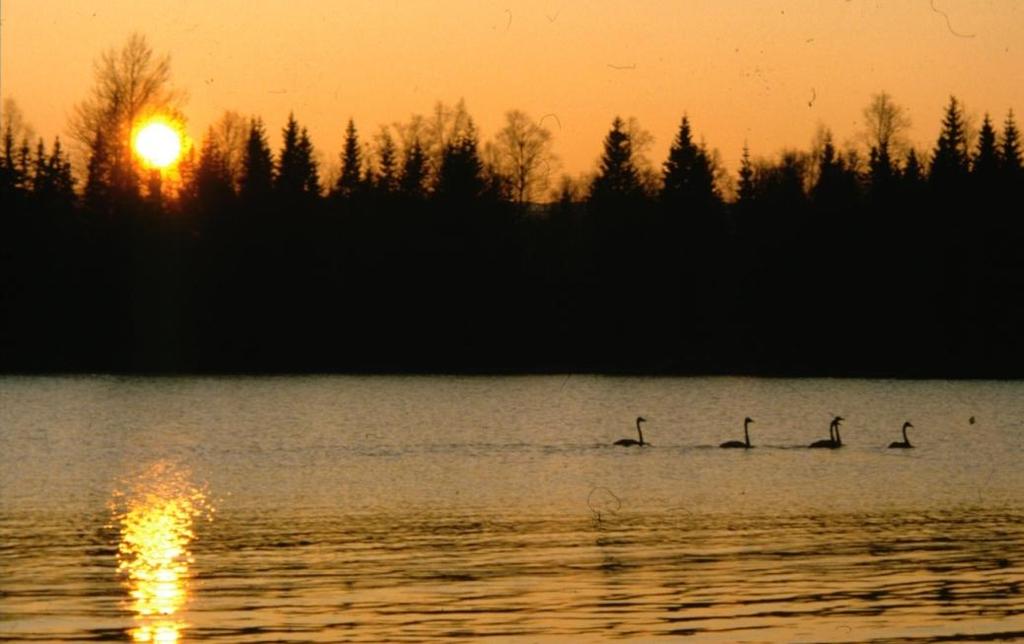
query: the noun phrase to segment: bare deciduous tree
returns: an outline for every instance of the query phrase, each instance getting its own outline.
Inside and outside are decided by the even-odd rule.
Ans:
[[[18,142],[25,140],[30,141],[35,139],[35,132],[31,125],[27,122],[21,109],[13,98],[7,97],[3,101],[0,119],[0,130],[13,141]]]
[[[868,146],[887,153],[899,153],[906,145],[905,134],[911,125],[911,121],[904,107],[897,104],[887,92],[883,91],[872,97],[871,102],[863,109],[863,115],[865,122],[865,136],[867,140]]]
[[[97,154],[105,155],[110,172],[109,183],[116,185],[134,185],[137,178],[130,147],[133,128],[144,118],[157,112],[171,118],[182,119],[178,108],[183,96],[171,88],[170,59],[168,55],[157,57],[143,35],[134,33],[120,49],[113,48],[103,53],[94,64],[95,85],[89,97],[77,105],[71,121],[72,134],[91,157]],[[99,142],[104,142],[104,150],[97,149]]]
[[[523,205],[545,194],[548,189],[551,175],[557,164],[557,158],[552,151],[552,136],[550,131],[519,110],[513,110],[506,113],[506,125],[495,136],[495,162],[499,170],[509,180],[513,200],[518,204]]]
[[[249,120],[238,113],[233,111],[225,111],[215,124],[211,127],[210,135],[220,152],[224,164],[232,183],[233,188],[237,191],[240,187],[240,183],[243,169],[243,163],[249,130]]]

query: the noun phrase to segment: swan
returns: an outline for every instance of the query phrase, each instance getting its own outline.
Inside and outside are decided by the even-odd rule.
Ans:
[[[751,418],[747,417],[744,421],[744,430],[745,440],[743,441],[733,440],[725,442],[720,445],[721,448],[751,448],[752,446],[749,439],[749,433],[748,428],[749,424],[754,422]]]
[[[646,419],[638,416],[636,420],[636,424],[639,440],[625,438],[615,441],[614,445],[625,446],[642,446],[647,445],[645,444],[641,428],[641,423],[646,422]]]
[[[904,423],[902,429],[903,441],[895,441],[889,444],[888,448],[913,448],[913,445],[909,441],[906,431],[908,427],[914,427],[909,421]]]
[[[842,446],[841,438],[839,436],[839,423],[844,420],[841,416],[836,416],[831,422],[829,427],[830,435],[830,439],[822,439],[814,442],[807,447],[812,448],[837,448]]]

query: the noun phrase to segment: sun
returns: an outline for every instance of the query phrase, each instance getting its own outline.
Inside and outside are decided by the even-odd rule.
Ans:
[[[133,146],[137,154],[147,166],[159,169],[167,168],[176,162],[181,154],[182,146],[182,138],[178,131],[170,124],[161,120],[154,120],[141,125],[136,132],[133,142]]]

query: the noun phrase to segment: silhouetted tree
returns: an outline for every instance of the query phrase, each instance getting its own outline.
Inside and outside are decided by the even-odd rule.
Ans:
[[[513,110],[506,113],[504,127],[496,134],[495,143],[497,151],[496,170],[510,179],[512,199],[521,206],[536,199],[547,191],[551,172],[557,160],[552,150],[552,139],[550,130],[537,123],[522,111]]]
[[[143,35],[134,33],[120,49],[111,49],[101,55],[94,65],[95,84],[90,96],[76,107],[71,126],[74,136],[89,152],[90,156],[101,156],[104,160],[105,172],[93,174],[93,181],[104,181],[118,198],[135,198],[139,192],[140,170],[131,149],[131,135],[134,127],[146,115],[157,112],[180,117],[177,107],[180,95],[170,88],[170,56],[157,58]],[[102,144],[105,148],[101,151],[95,147]]]
[[[896,104],[888,93],[883,91],[873,96],[870,103],[862,110],[865,123],[865,136],[867,140],[869,149],[874,148],[877,152],[880,161],[890,158],[893,153],[898,153],[905,143],[904,135],[911,125],[911,121],[904,107]]]
[[[753,201],[755,188],[754,179],[754,170],[750,159],[748,146],[745,142],[743,149],[740,168],[738,172],[737,203],[741,205],[748,205]]]
[[[301,129],[291,113],[283,133],[283,146],[278,158],[278,165],[275,177],[275,186],[278,196],[284,203],[297,202],[293,205],[303,206],[308,199],[319,195],[319,175],[313,156],[312,144],[305,129]]]
[[[625,130],[625,122],[618,116],[612,121],[612,128],[606,136],[598,173],[590,185],[589,200],[593,204],[612,203],[635,200],[642,196],[643,192],[637,167],[634,162],[631,138]]]
[[[257,118],[250,122],[249,134],[244,157],[242,163],[242,175],[240,185],[240,196],[242,200],[251,206],[261,207],[265,206],[270,195],[274,184],[274,164],[273,157],[268,144],[262,120]]]
[[[714,166],[704,147],[693,142],[688,118],[684,116],[663,168],[663,178],[660,196],[663,203],[671,209],[681,210],[694,209],[707,209],[718,203],[720,199],[715,186]]]
[[[475,126],[470,119],[462,132],[448,143],[443,154],[434,193],[436,198],[444,202],[453,202],[461,204],[469,203],[483,196],[487,187],[484,175],[484,168],[478,152],[478,144]]]
[[[817,180],[811,190],[811,196],[816,206],[827,211],[846,210],[855,205],[857,194],[857,186],[855,173],[848,169],[847,165],[837,154],[832,141],[832,135],[830,131],[826,131],[822,152],[818,160]]]
[[[203,140],[194,178],[195,187],[194,191],[195,197],[199,202],[198,207],[202,212],[214,214],[221,214],[224,209],[228,207],[235,195],[231,173],[227,159],[212,125]]]
[[[32,185],[33,200],[40,209],[54,213],[68,210],[73,204],[76,197],[74,191],[74,179],[72,175],[70,161],[65,156],[58,136],[54,142],[51,153],[47,155],[43,141],[40,139],[37,146]]]
[[[999,172],[1000,160],[996,134],[993,128],[988,114],[986,112],[979,134],[976,152],[972,161],[971,172],[975,180],[976,190],[989,191],[994,189]]]
[[[360,193],[363,185],[362,168],[362,157],[356,129],[353,120],[349,119],[346,129],[344,147],[341,158],[341,173],[335,185],[333,193],[335,197],[345,200],[351,200]]]
[[[900,176],[904,187],[914,189],[924,183],[924,173],[915,150],[911,148],[908,152],[905,164]]]
[[[418,139],[413,139],[407,146],[404,152],[401,175],[399,181],[399,192],[407,198],[416,200],[423,199],[426,195],[426,186],[428,174],[426,154]]]
[[[383,129],[378,138],[378,149],[377,170],[374,182],[375,189],[380,194],[387,196],[397,194],[399,187],[399,171],[396,146],[393,139],[387,130]]]
[[[1004,125],[1000,145],[1000,162],[1005,176],[1011,181],[1020,181],[1022,169],[1022,161],[1018,130],[1016,126],[1012,109],[1008,113]]]
[[[241,179],[243,172],[243,161],[245,157],[250,127],[246,119],[239,113],[232,111],[225,111],[210,129],[208,135],[212,138],[220,152],[224,166],[231,180],[233,190],[237,193],[240,188]]]
[[[869,149],[868,172],[869,185],[871,197],[877,202],[882,202],[888,197],[894,177],[897,173],[897,169],[893,165],[887,149],[873,146]]]
[[[100,129],[96,131],[94,141],[90,148],[87,169],[87,175],[83,196],[86,207],[95,212],[103,212],[108,210],[111,206],[110,182],[111,162],[108,154],[109,150],[104,132]]]
[[[933,187],[947,193],[952,191],[961,189],[968,174],[969,164],[969,157],[967,146],[966,127],[961,107],[956,98],[951,96],[943,121],[942,129],[933,154],[929,178]]]

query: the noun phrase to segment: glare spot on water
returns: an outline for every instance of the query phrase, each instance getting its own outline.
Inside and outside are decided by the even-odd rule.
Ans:
[[[158,461],[124,484],[126,490],[115,492],[112,507],[121,532],[118,550],[118,571],[131,599],[130,608],[135,617],[136,627],[131,630],[132,639],[142,642],[176,642],[186,625],[180,615],[189,597],[189,567],[192,562],[189,545],[195,537],[193,525],[195,517],[211,512],[204,490],[192,484],[187,470],[167,461]]]

